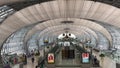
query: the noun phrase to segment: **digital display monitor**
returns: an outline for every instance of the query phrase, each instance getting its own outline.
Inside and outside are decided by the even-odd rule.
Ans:
[[[47,59],[48,57],[48,63],[50,64],[55,62],[54,55],[53,53],[49,53]]]
[[[82,53],[82,63],[89,63],[89,53]]]

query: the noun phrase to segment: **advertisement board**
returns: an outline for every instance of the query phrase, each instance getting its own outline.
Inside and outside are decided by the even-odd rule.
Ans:
[[[47,59],[48,57],[48,63],[50,64],[55,62],[54,55],[53,53],[49,53]]]
[[[82,53],[82,63],[89,63],[89,53]]]

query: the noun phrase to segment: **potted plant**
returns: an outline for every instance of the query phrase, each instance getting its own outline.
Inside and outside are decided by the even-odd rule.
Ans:
[[[101,53],[99,56],[102,58],[105,57],[105,54]]]
[[[38,50],[35,54],[36,61],[40,60],[39,59],[40,53]]]
[[[47,46],[47,49],[49,49],[49,46]]]
[[[103,66],[103,65],[105,54],[102,53],[99,55],[101,59],[101,66]]]
[[[35,55],[35,56],[39,56],[40,54],[40,52],[38,50]]]
[[[86,48],[89,48],[89,46],[86,46]]]

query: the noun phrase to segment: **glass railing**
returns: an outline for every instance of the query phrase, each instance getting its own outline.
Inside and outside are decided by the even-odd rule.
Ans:
[[[106,56],[113,60],[117,63],[120,63],[120,53],[112,52],[104,52]]]

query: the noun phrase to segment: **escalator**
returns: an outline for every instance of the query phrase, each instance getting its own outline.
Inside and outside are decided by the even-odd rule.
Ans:
[[[55,64],[55,68],[81,68],[80,62],[79,59],[80,59],[78,55],[75,53],[77,52],[75,48],[72,46],[63,46],[60,51],[56,58],[57,63]]]
[[[39,61],[38,66],[39,64],[39,68],[89,68],[93,66],[92,64],[92,60],[90,58],[89,63],[83,63],[82,60],[83,60],[81,56],[82,56],[82,53],[88,53],[86,50],[78,46],[74,45],[72,45],[68,47],[62,46],[64,47],[58,46],[57,45],[51,49],[41,61]],[[54,55],[54,63],[48,63],[48,55],[49,53],[53,53]],[[44,67],[41,67],[41,65],[43,65],[44,63]]]
[[[75,50],[70,48],[69,46],[65,46],[63,50],[62,48],[62,59],[74,59],[75,57]]]
[[[54,57],[56,57],[60,50],[60,46],[57,45],[55,46],[47,53],[46,53],[44,58],[39,59],[38,66],[37,64],[36,68],[55,68],[50,66],[52,65],[53,67],[53,64],[48,64],[48,54],[52,53],[53,55],[54,53]]]
[[[92,52],[89,52],[83,48],[77,45],[73,45],[79,52],[82,57],[83,54],[89,54],[89,63],[85,64],[84,65],[83,60],[81,56],[82,67],[83,68],[99,68],[100,66],[99,65],[99,61],[97,59],[98,63],[96,64],[94,64],[94,56],[90,53]]]

